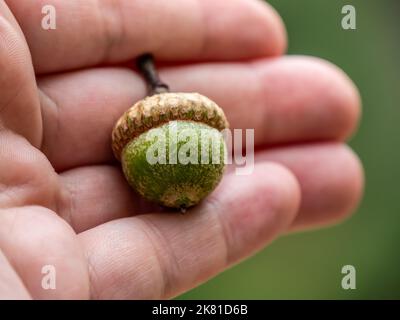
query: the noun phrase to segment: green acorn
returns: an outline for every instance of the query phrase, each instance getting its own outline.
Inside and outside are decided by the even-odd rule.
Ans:
[[[184,209],[197,204],[216,188],[223,175],[225,164],[226,145],[221,131],[228,128],[229,124],[222,110],[217,104],[201,94],[195,93],[170,93],[167,86],[160,81],[155,71],[151,56],[146,55],[139,59],[138,64],[150,86],[151,95],[139,101],[123,114],[116,124],[112,133],[112,146],[114,154],[121,162],[124,174],[130,185],[146,199],[167,207]]]

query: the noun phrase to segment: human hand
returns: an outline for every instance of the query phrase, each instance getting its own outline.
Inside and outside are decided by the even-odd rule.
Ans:
[[[316,58],[300,57],[280,57],[286,46],[285,32],[280,18],[269,6],[257,1],[172,0],[168,1],[78,1],[46,0],[57,9],[57,30],[44,31],[40,24],[43,1],[9,0],[0,4],[0,224],[0,298],[96,298],[170,298],[193,287],[263,247],[279,235],[289,231],[316,227],[337,221],[352,212],[360,197],[363,181],[361,167],[357,158],[342,142],[354,131],[359,115],[359,96],[352,82],[337,68]],[[239,176],[228,172],[219,187],[203,203],[184,214],[164,213],[140,199],[128,186],[111,152],[110,135],[115,121],[130,106],[145,95],[145,85],[139,75],[124,64],[145,52],[151,52],[162,63],[161,76],[176,91],[196,91],[210,97],[224,109],[232,128],[255,128],[256,164],[252,176]],[[56,290],[44,290],[41,285],[44,265],[54,265],[56,272]]]

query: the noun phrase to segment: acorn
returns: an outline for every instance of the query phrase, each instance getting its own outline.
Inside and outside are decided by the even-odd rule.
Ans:
[[[115,126],[112,133],[112,148],[115,156],[121,163],[124,175],[130,185],[142,196],[146,199],[166,207],[184,210],[197,204],[215,189],[223,176],[227,149],[222,131],[230,126],[222,109],[214,102],[208,98],[198,93],[173,93],[169,92],[168,86],[160,80],[154,66],[153,57],[149,54],[145,54],[138,59],[138,66],[149,86],[149,96],[137,102],[120,117]]]

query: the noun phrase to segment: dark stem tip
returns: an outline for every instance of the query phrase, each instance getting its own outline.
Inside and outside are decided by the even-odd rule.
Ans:
[[[149,95],[152,95],[162,93],[169,92],[169,88],[167,84],[163,83],[160,79],[154,63],[154,59],[152,55],[148,53],[138,56],[137,62],[137,66],[140,71],[147,82],[148,86]]]

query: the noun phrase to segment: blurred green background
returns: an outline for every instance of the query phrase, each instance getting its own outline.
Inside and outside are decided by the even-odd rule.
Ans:
[[[400,111],[400,0],[361,0],[355,1],[325,0],[274,0],[269,2],[279,12],[286,24],[289,38],[288,54],[306,54],[324,58],[341,67],[353,80],[359,88],[363,102],[363,115],[359,130],[350,143],[362,160],[366,174],[366,187],[364,197],[356,215],[339,225],[325,229],[282,237],[258,254],[203,285],[183,295],[179,299],[316,299],[336,298],[341,299],[387,299],[400,298],[400,195],[398,183],[400,179]],[[341,286],[341,267],[347,264],[355,265],[357,273],[357,290],[343,290]],[[346,4],[352,4],[356,10],[357,30],[345,30],[341,29],[342,7]]]

